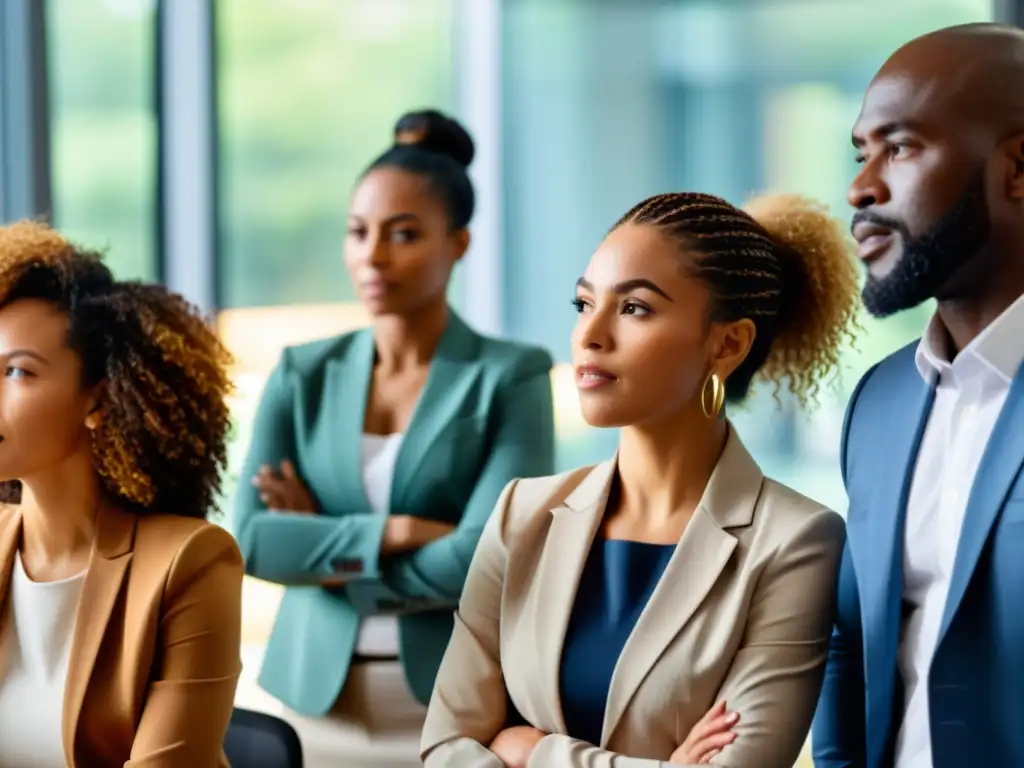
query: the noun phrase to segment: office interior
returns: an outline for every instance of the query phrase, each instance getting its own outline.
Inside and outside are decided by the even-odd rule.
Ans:
[[[77,242],[104,249],[117,276],[162,281],[210,313],[236,361],[231,469],[218,522],[230,527],[230,499],[263,383],[284,346],[356,328],[367,322],[344,272],[341,253],[348,193],[365,164],[385,147],[395,118],[409,109],[431,106],[456,115],[473,133],[478,153],[471,170],[479,199],[471,250],[456,272],[450,303],[470,324],[484,332],[542,345],[552,353],[559,470],[603,459],[615,449],[615,432],[591,430],[581,419],[568,363],[573,284],[609,225],[634,202],[667,190],[700,190],[741,202],[754,192],[784,190],[815,196],[848,220],[845,190],[856,169],[849,134],[865,86],[885,57],[901,43],[935,28],[971,21],[1024,22],[1023,0],[5,0],[0,5],[0,206],[3,222],[43,215]],[[862,316],[858,343],[845,350],[837,375],[809,411],[769,390],[759,392],[732,418],[765,472],[841,512],[846,504],[838,462],[840,428],[850,390],[870,364],[918,336],[931,309],[927,306],[880,322]],[[279,587],[247,578],[245,589],[242,707],[262,696],[252,681],[276,611]]]

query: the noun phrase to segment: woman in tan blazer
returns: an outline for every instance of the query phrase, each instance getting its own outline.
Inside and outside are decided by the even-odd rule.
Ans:
[[[548,478],[515,481],[507,487],[481,538],[460,602],[455,629],[436,682],[420,746],[427,767],[629,768],[702,764],[747,768],[791,768],[806,738],[822,678],[831,623],[835,573],[845,531],[840,516],[764,476],[725,417],[723,403],[742,400],[758,373],[808,401],[834,364],[855,316],[858,280],[843,227],[818,206],[795,196],[763,198],[743,212],[720,199],[700,194],[668,194],[646,200],[624,216],[597,250],[577,286],[573,355],[583,414],[593,426],[622,427],[618,453],[611,461]]]
[[[241,555],[230,534],[204,521],[218,491],[228,425],[226,355],[213,333],[182,299],[157,286],[115,281],[98,256],[77,248],[41,224],[23,223],[0,228],[0,489],[4,504],[0,505],[0,764],[7,768],[226,767],[222,749],[240,668]]]

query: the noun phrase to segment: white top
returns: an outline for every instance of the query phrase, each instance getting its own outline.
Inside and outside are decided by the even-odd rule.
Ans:
[[[64,691],[77,609],[85,573],[54,582],[32,582],[26,574],[19,553],[15,558],[11,582],[9,608],[11,613],[7,631],[2,640],[6,648],[6,666],[0,678],[0,766],[7,768],[65,768],[66,764],[61,741],[61,731]]]
[[[388,515],[390,511],[390,501],[395,465],[404,435],[397,433],[384,436],[380,435],[364,434],[362,444],[363,482],[365,494],[373,512],[378,515]],[[362,621],[355,649],[356,653],[364,656],[393,657],[398,655],[399,648],[397,618],[393,616],[370,616]]]
[[[957,355],[952,364],[948,360],[947,334],[937,315],[932,319],[918,347],[915,361],[921,374],[929,382],[937,380],[936,398],[921,442],[907,505],[903,562],[903,598],[906,608],[898,665],[905,687],[905,711],[896,746],[895,768],[932,768],[932,759],[927,680],[941,624],[968,499],[977,469],[1014,377],[1024,357],[1024,297],[1020,298]]]

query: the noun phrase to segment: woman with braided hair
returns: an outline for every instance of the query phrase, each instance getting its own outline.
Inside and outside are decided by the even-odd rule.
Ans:
[[[788,388],[806,404],[833,368],[854,321],[859,285],[845,229],[818,205],[797,196],[762,197],[744,211],[708,194],[666,194],[632,208],[607,235],[578,282],[573,303],[580,314],[573,340],[573,356],[583,415],[595,427],[621,427],[619,450],[612,460],[552,477],[516,480],[507,486],[480,540],[430,704],[421,745],[426,766],[466,767],[653,768],[657,766],[706,764],[744,768],[791,768],[805,740],[820,689],[831,625],[835,576],[845,531],[841,517],[763,475],[727,419],[726,403],[741,401],[757,376]]]
[[[0,228],[0,547],[0,765],[10,768],[227,766],[222,750],[239,672],[242,558],[231,534],[205,520],[218,494],[229,422],[227,353],[193,307],[160,286],[115,280],[98,255],[75,246],[43,224],[25,222]]]

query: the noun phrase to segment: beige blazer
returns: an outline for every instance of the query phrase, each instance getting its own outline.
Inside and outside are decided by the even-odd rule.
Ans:
[[[528,765],[537,768],[652,768],[663,765],[706,711],[722,698],[741,715],[736,738],[711,764],[736,768],[792,768],[807,736],[823,676],[832,619],[835,580],[845,531],[841,517],[778,483],[765,478],[732,429],[727,445],[698,507],[616,664],[606,705],[601,743],[595,746],[568,738],[560,704],[559,670],[563,641],[583,566],[603,518],[615,460],[553,477],[514,481],[505,490],[480,540],[459,605],[453,634],[438,675],[422,735],[421,750],[427,768],[503,768],[503,763],[485,747],[505,725],[509,698],[528,723],[549,734],[534,749]]]
[[[233,537],[223,529],[203,521],[171,515],[138,516],[106,508],[99,515],[97,539],[80,597],[63,703],[62,742],[69,768],[112,766],[131,768],[213,768],[227,765],[221,747],[233,708],[233,700],[240,670],[240,642],[242,559]],[[3,682],[5,625],[11,619],[6,600],[15,555],[21,542],[22,514],[17,507],[0,507],[0,686]]]

